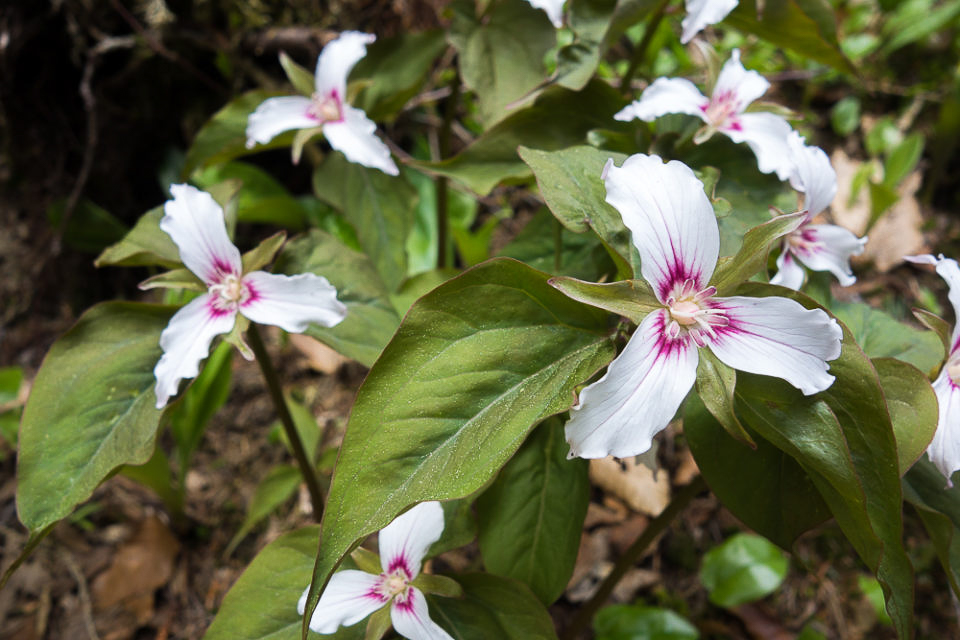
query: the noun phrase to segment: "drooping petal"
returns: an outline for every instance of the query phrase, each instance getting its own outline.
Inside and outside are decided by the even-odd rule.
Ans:
[[[723,96],[735,105],[734,109],[735,113],[741,113],[754,101],[764,94],[770,86],[768,81],[756,71],[745,69],[740,60],[740,53],[738,49],[731,51],[731,56],[723,66],[715,84],[711,100],[717,100]]]
[[[563,24],[563,8],[566,0],[527,0],[532,7],[543,10],[552,23],[557,28],[561,28]]]
[[[182,307],[172,318],[160,336],[160,345],[164,353],[153,370],[157,381],[155,389],[157,400],[156,407],[160,409],[167,405],[170,397],[176,394],[180,380],[195,377],[199,371],[199,363],[208,356],[210,345],[214,337],[228,332],[233,328],[236,313],[215,309],[212,305],[213,295],[203,294]]]
[[[612,361],[603,377],[580,392],[578,405],[571,410],[571,418],[565,425],[565,436],[571,448],[570,457],[599,458],[611,455],[623,458],[649,451],[653,436],[667,426],[695,381],[698,358],[697,347],[687,338],[669,339],[665,333],[668,312],[664,309],[648,313],[617,358]]]
[[[376,124],[368,119],[363,111],[345,104],[343,104],[343,119],[338,122],[330,122],[324,125],[324,135],[332,147],[340,151],[352,162],[380,170],[389,175],[398,175],[399,171],[391,156],[389,147],[376,136]]]
[[[253,271],[242,278],[250,297],[240,305],[240,313],[254,322],[278,326],[291,333],[303,333],[311,322],[326,327],[334,326],[346,317],[347,307],[337,299],[337,291],[326,278],[310,273],[289,276],[258,271]]]
[[[603,174],[607,192],[606,201],[619,211],[640,254],[642,275],[652,285],[659,300],[665,302],[672,288],[688,279],[694,280],[696,292],[705,288],[715,268],[719,251],[719,231],[714,212],[701,183],[687,166],[678,161],[663,162],[660,157],[637,154],[626,159],[622,167],[617,167],[608,161]]]
[[[777,273],[769,280],[771,284],[783,286],[791,289],[798,290],[802,287],[805,277],[805,273],[803,269],[798,263],[789,249],[784,248],[776,262],[778,269]]]
[[[816,271],[831,271],[842,286],[849,286],[857,282],[849,263],[850,256],[862,254],[868,237],[859,238],[849,230],[839,226],[823,224],[824,225],[808,225],[799,230],[803,237],[812,241],[803,248],[797,247],[793,252],[796,258],[809,268]]]
[[[960,265],[953,259],[945,258],[942,254],[938,257],[927,254],[915,256],[905,256],[904,259],[914,263],[935,265],[937,273],[948,283],[948,297],[953,307],[955,320],[954,328],[951,339],[951,353],[957,350],[960,340]]]
[[[703,30],[706,26],[718,23],[726,17],[738,4],[738,0],[685,0],[686,14],[681,23],[682,29],[681,43],[686,44],[698,33]]]
[[[208,286],[218,283],[228,274],[239,275],[241,268],[241,254],[228,237],[222,209],[209,194],[190,185],[180,184],[169,187],[174,198],[164,204],[165,214],[158,226],[170,236],[178,247],[182,263]]]
[[[270,98],[261,103],[253,113],[249,116],[246,130],[247,148],[252,148],[257,144],[265,144],[281,133],[291,130],[313,128],[319,126],[320,122],[308,113],[312,104],[310,98],[299,96],[285,96]]]
[[[396,518],[379,533],[379,548],[382,567],[386,573],[391,573],[398,569],[403,569],[411,580],[419,574],[424,557],[430,546],[440,538],[444,527],[443,509],[439,502],[432,501],[418,504]]]
[[[950,479],[954,471],[960,468],[960,387],[950,378],[948,370],[949,360],[932,386],[938,400],[939,410],[938,426],[927,452],[931,460],[937,468],[947,478],[947,486],[952,486]]]
[[[837,188],[837,181],[836,174],[826,153],[818,147],[806,146],[802,137],[796,131],[791,131],[788,137],[787,142],[794,166],[794,171],[790,177],[790,182],[794,189],[805,193],[805,200],[804,207],[809,213],[812,218],[827,208],[831,203],[836,194]]]
[[[366,47],[377,39],[374,35],[355,31],[346,31],[325,46],[318,59],[315,72],[315,87],[317,92],[325,96],[335,92],[342,101],[346,98],[346,89],[347,79],[354,65],[366,55]]]
[[[414,587],[409,587],[404,597],[398,596],[391,605],[391,620],[394,628],[398,634],[411,640],[454,640],[450,635],[430,618],[426,598],[420,590]]]
[[[842,330],[836,321],[820,309],[808,310],[795,301],[780,297],[759,298],[735,296],[723,298],[713,298],[714,306],[724,310],[729,320],[729,326],[715,328],[716,334],[706,338],[709,347],[722,362],[738,370],[781,378],[808,395],[822,391],[829,387],[836,378],[828,373],[828,361],[838,358],[841,350]]]
[[[752,149],[757,158],[759,170],[764,173],[775,173],[782,180],[788,180],[794,169],[794,163],[787,144],[787,140],[792,130],[786,120],[780,116],[767,112],[745,113],[736,117],[732,126],[725,127],[720,130],[737,143],[744,142]]]
[[[341,626],[351,626],[383,607],[390,599],[378,590],[382,580],[381,576],[356,570],[343,570],[334,574],[322,594],[309,623],[310,629],[318,633],[325,634],[333,633]],[[309,585],[298,601],[297,608],[299,614],[304,615]]]
[[[662,77],[657,79],[643,91],[640,98],[617,113],[614,117],[619,121],[628,121],[636,118],[645,121],[651,121],[663,115],[677,113],[693,115],[706,120],[704,113],[710,100],[702,94],[692,82],[683,78],[668,78]]]

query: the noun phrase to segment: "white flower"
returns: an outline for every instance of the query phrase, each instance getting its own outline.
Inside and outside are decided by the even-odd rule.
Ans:
[[[309,625],[313,631],[323,634],[332,634],[341,626],[351,626],[389,604],[391,621],[398,634],[412,640],[453,640],[450,635],[430,619],[424,593],[411,584],[420,572],[423,558],[430,546],[440,538],[444,525],[443,510],[439,502],[426,502],[418,505],[398,517],[379,533],[382,573],[376,574],[355,570],[342,570],[333,575],[312,614]],[[309,587],[303,593],[297,606],[300,615],[304,614]]]
[[[639,99],[615,114],[615,120],[626,121],[636,118],[646,121],[651,121],[665,114],[678,113],[697,116],[707,124],[695,138],[695,142],[702,142],[718,130],[736,143],[745,142],[755,153],[760,171],[764,173],[776,173],[781,180],[787,180],[794,170],[786,141],[792,129],[783,117],[769,112],[745,112],[746,108],[768,90],[769,82],[755,71],[747,71],[740,62],[739,51],[735,49],[719,74],[712,96],[707,99],[689,79],[660,77],[644,90]]]
[[[795,301],[780,297],[716,297],[716,288],[708,285],[719,255],[719,232],[714,213],[701,183],[687,166],[675,160],[665,164],[658,156],[633,155],[619,169],[609,161],[603,172],[608,202],[619,211],[641,256],[641,276],[650,283],[663,308],[649,313],[601,379],[583,389],[566,425],[566,436],[573,457],[596,458],[607,456],[627,457],[648,451],[653,436],[667,426],[695,381],[700,348],[707,347],[726,365],[746,372],[780,377],[807,395],[827,389],[835,378],[827,373],[828,363],[840,355],[842,331],[837,322],[820,309],[808,310]]]
[[[563,24],[563,8],[566,0],[527,0],[528,3],[535,8],[543,10],[556,28],[561,28]]]
[[[954,471],[960,468],[960,268],[955,260],[946,258],[941,255],[937,258],[931,255],[906,256],[905,259],[914,263],[935,265],[937,273],[947,282],[949,289],[948,297],[954,309],[956,321],[950,340],[950,350],[946,361],[932,386],[938,401],[939,409],[938,425],[932,441],[927,450],[930,459],[941,473],[947,478],[947,486],[952,487],[951,477]]]
[[[289,276],[257,271],[243,274],[240,251],[231,243],[227,234],[222,209],[209,194],[189,185],[171,185],[172,199],[164,204],[165,215],[160,222],[160,228],[169,234],[178,247],[182,263],[207,286],[207,291],[187,304],[174,315],[160,336],[160,345],[164,353],[155,368],[157,408],[163,408],[177,391],[180,380],[198,375],[200,361],[207,357],[213,337],[232,331],[238,313],[257,323],[276,325],[291,333],[303,333],[311,322],[327,327],[337,325],[346,315],[346,307],[336,299],[336,290],[325,278],[309,273]]]
[[[784,238],[781,253],[777,260],[778,272],[769,282],[799,290],[806,276],[798,262],[815,271],[831,271],[843,287],[857,282],[849,263],[850,256],[862,254],[868,237],[859,238],[852,232],[840,226],[828,224],[811,224],[810,221],[829,206],[837,191],[836,174],[826,154],[820,148],[805,146],[803,138],[797,132],[791,132],[788,143],[795,170],[790,180],[794,188],[805,194],[806,222]]]
[[[279,134],[289,130],[322,128],[323,134],[332,147],[342,152],[350,161],[381,170],[390,175],[396,175],[400,172],[391,157],[389,149],[375,134],[376,125],[362,111],[345,103],[347,78],[352,68],[366,53],[366,46],[376,40],[374,35],[349,31],[343,33],[335,40],[326,45],[318,58],[315,74],[315,91],[312,97],[296,96],[278,97],[265,100],[249,117],[246,133],[248,148],[253,148],[256,143],[265,144]]]
[[[693,37],[707,26],[721,22],[737,5],[739,0],[685,0],[686,14],[681,23],[682,29],[681,42],[686,45]]]

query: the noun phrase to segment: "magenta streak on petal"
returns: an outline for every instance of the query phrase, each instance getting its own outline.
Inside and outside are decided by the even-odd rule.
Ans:
[[[671,242],[671,248],[673,251],[672,261],[668,257],[669,263],[667,271],[664,275],[665,276],[658,285],[658,299],[662,301],[666,301],[676,285],[682,285],[685,281],[689,279],[693,281],[695,290],[699,291],[702,287],[701,277],[703,276],[699,270],[695,272],[690,269],[683,261],[682,256],[677,255],[676,248]]]
[[[408,561],[403,553],[390,560],[387,570],[388,575],[389,574],[393,573],[399,569],[405,573],[408,580],[412,578],[413,574]]]
[[[666,331],[667,324],[666,319],[668,313],[665,309],[655,321],[657,359],[668,358],[675,355],[687,346],[689,338],[683,331],[677,338],[670,338]]]
[[[960,350],[960,334],[958,334],[957,338],[954,342],[950,350],[949,356],[952,356],[959,348]]]
[[[411,589],[407,589],[405,593],[401,596],[395,597],[393,605],[402,611],[416,617],[414,609],[415,592]]]
[[[363,597],[374,600],[380,603],[386,603],[390,599],[379,590],[382,587],[383,581],[382,579],[377,584],[371,587],[368,591],[363,594]]]
[[[260,301],[263,297],[261,293],[255,287],[252,283],[245,279],[242,283],[246,291],[246,297],[241,304],[241,308],[247,307],[253,303]]]
[[[233,309],[217,306],[217,301],[221,300],[220,296],[214,294],[209,296],[206,306],[211,318],[219,318],[228,315],[233,315],[237,312]]]
[[[345,120],[343,105],[343,101],[339,94],[339,92],[336,88],[331,91],[330,97],[335,101],[337,106],[337,110],[340,115],[340,119],[328,121],[330,123],[339,123]]]
[[[739,120],[734,120],[728,125],[727,129],[740,132],[742,129],[742,125]]]

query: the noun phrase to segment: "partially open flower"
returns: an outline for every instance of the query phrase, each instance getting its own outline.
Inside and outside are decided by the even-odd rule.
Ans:
[[[312,322],[327,327],[337,325],[346,315],[346,307],[338,301],[336,289],[324,278],[311,273],[288,276],[259,271],[243,272],[240,252],[228,238],[222,209],[209,194],[189,185],[171,185],[172,199],[164,204],[165,215],[160,222],[160,228],[169,234],[178,247],[182,263],[205,284],[207,291],[187,304],[174,315],[160,336],[160,345],[164,353],[155,368],[157,408],[163,408],[178,389],[179,381],[198,375],[200,361],[207,357],[213,337],[233,331],[238,313],[257,323],[279,326],[290,333],[302,333]]]
[[[330,146],[340,151],[352,162],[380,170],[390,175],[396,175],[400,172],[391,157],[389,149],[375,134],[376,126],[362,110],[353,107],[345,102],[347,79],[352,68],[366,53],[366,46],[375,41],[375,36],[348,30],[325,47],[318,58],[315,74],[315,91],[311,97],[287,96],[267,99],[250,115],[246,131],[248,149],[258,143],[265,144],[284,131],[299,129],[321,129]]]
[[[639,98],[616,114],[615,119],[625,122],[635,118],[649,122],[663,115],[677,113],[697,116],[707,124],[695,137],[695,142],[703,142],[718,131],[726,135],[736,143],[745,142],[757,156],[759,171],[766,173],[776,173],[781,180],[787,180],[794,170],[787,145],[787,139],[792,129],[783,117],[769,112],[746,112],[747,107],[767,91],[770,83],[755,71],[747,71],[740,62],[739,51],[735,49],[719,74],[712,96],[707,99],[691,81],[681,78],[659,78],[646,88]]]

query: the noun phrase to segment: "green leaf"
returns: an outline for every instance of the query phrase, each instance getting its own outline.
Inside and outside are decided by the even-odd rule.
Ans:
[[[337,563],[363,537],[385,526],[409,505],[427,500],[442,500],[468,496],[484,485],[514,453],[534,424],[571,406],[574,388],[611,360],[614,351],[606,331],[606,314],[566,298],[547,284],[547,275],[508,259],[494,259],[472,269],[427,294],[410,309],[398,331],[371,370],[357,396],[343,442],[324,515],[324,536],[315,570],[313,602]]]
[[[285,52],[281,51],[279,58],[280,63],[287,77],[297,92],[305,96],[312,96],[315,90],[315,75],[291,59]]]
[[[83,198],[78,201],[66,225],[66,229],[60,229],[64,241],[70,248],[87,253],[99,253],[109,246],[121,240],[128,231],[127,227],[108,211],[87,199]],[[48,219],[53,227],[59,229],[66,208],[67,199],[60,199],[50,206],[47,212]]]
[[[226,595],[216,616],[204,636],[204,640],[299,640],[302,618],[297,612],[297,602],[310,580],[310,571],[317,546],[319,527],[311,526],[285,534],[268,545],[258,554]],[[352,626],[339,628],[336,633],[321,635],[311,633],[309,638],[333,640],[360,640],[364,638],[365,624],[361,622]]]
[[[960,2],[954,1],[939,3],[937,7],[931,9],[928,3],[903,3],[901,9],[894,12],[892,17],[883,25],[882,32],[886,41],[880,51],[882,55],[886,56],[900,48],[928,37],[937,31],[949,25],[960,13]]]
[[[940,340],[942,348],[940,352],[941,361],[944,354],[950,350],[950,345],[952,328],[948,322],[936,315],[926,310],[914,308],[912,311],[913,315],[925,326],[932,331]],[[920,364],[915,364],[918,368],[922,368]],[[926,372],[931,370],[927,367]]]
[[[829,519],[831,514],[810,477],[794,459],[755,433],[750,434],[756,445],[755,450],[730,436],[707,410],[697,395],[689,395],[684,406],[684,433],[701,473],[712,491],[727,509],[748,526],[788,551],[800,535]]]
[[[736,374],[735,370],[725,365],[709,349],[700,349],[696,376],[696,385],[697,393],[706,408],[731,436],[753,448],[757,447],[756,443],[740,422],[734,411],[734,392],[736,381]]]
[[[205,292],[209,289],[195,274],[186,268],[178,268],[150,277],[138,284],[138,288],[144,291],[156,288],[167,288],[182,289],[190,291]]]
[[[620,94],[605,82],[594,80],[578,93],[559,87],[550,87],[541,94],[533,105],[517,111],[486,131],[461,152],[452,158],[434,163],[419,162],[413,164],[429,172],[454,178],[478,194],[485,195],[503,180],[524,178],[530,175],[530,171],[517,154],[518,146],[547,150],[561,149],[584,142],[588,132],[595,128],[615,128],[626,131],[626,124],[613,121],[613,115],[626,104]]]
[[[747,33],[756,35],[778,46],[786,48],[847,73],[857,75],[857,70],[842,52],[837,42],[836,21],[832,7],[824,0],[765,0],[762,4],[757,0],[744,0],[725,18],[725,23]]]
[[[738,533],[704,555],[699,575],[701,580],[708,592],[710,601],[719,606],[730,608],[760,599],[775,591],[782,583],[788,571],[788,561],[782,551],[762,537],[745,533]]]
[[[317,451],[321,435],[321,431],[311,410],[301,402],[295,400],[290,393],[285,393],[284,397],[296,430],[305,452],[311,461],[315,461],[317,457]],[[293,449],[279,421],[276,423],[282,442],[293,455]]]
[[[870,358],[895,358],[911,364],[924,372],[929,372],[939,365],[944,356],[944,350],[936,334],[912,327],[896,320],[888,314],[863,303],[852,303],[834,302],[831,306],[831,312],[846,325],[861,348]]]
[[[307,234],[288,242],[275,263],[275,272],[291,275],[308,272],[326,277],[336,287],[338,299],[347,306],[348,314],[344,321],[329,329],[312,324],[306,333],[328,345],[340,353],[356,360],[367,366],[372,365],[388,342],[399,324],[400,319],[391,303],[387,289],[369,258],[365,255],[348,248],[330,234],[313,229]]]
[[[663,304],[658,301],[649,284],[644,280],[627,280],[610,283],[592,283],[564,277],[555,277],[550,279],[549,284],[573,299],[624,316],[639,325],[648,313],[663,308]]]
[[[831,108],[830,117],[832,128],[837,135],[846,137],[852,134],[860,125],[861,106],[858,98],[854,96],[847,96],[839,101]]]
[[[458,54],[458,65],[464,85],[475,92],[479,108],[479,117],[487,127],[499,121],[512,110],[511,103],[522,98],[545,80],[547,74],[543,58],[556,43],[556,31],[543,11],[532,7],[529,3],[512,0],[491,0],[491,5],[479,16],[473,0],[454,0],[448,5],[453,14],[448,38]]]
[[[431,545],[426,557],[433,557],[447,551],[467,545],[477,538],[477,523],[472,509],[473,501],[472,496],[463,499],[446,501],[441,503],[444,511],[444,527],[441,537]]]
[[[908,471],[903,480],[903,497],[914,506],[929,534],[935,550],[954,593],[960,596],[960,486],[946,487],[947,481],[944,477],[928,459],[924,458],[917,463]]]
[[[569,0],[566,4],[566,15],[567,23],[575,35],[574,41],[558,50],[557,67],[554,83],[576,91],[584,87],[592,77],[606,49],[607,36],[617,4],[617,0]],[[648,2],[648,6],[652,8],[654,2]]]
[[[156,447],[151,458],[143,465],[126,465],[121,468],[120,473],[149,488],[155,492],[174,516],[182,515],[183,507],[183,493],[176,490],[173,482],[169,460],[161,447]]]
[[[286,240],[286,232],[281,231],[264,240],[254,249],[243,254],[242,259],[242,269],[245,274],[260,269],[273,261],[277,253]]]
[[[303,205],[278,181],[265,171],[251,164],[238,161],[234,161],[207,167],[194,173],[190,178],[200,189],[211,190],[215,185],[228,181],[237,181],[239,188],[236,203],[236,215],[238,221],[243,222],[269,224],[293,230],[302,230],[306,225],[307,212]]]
[[[289,147],[294,136],[293,132],[282,133],[267,143],[248,150],[246,146],[246,128],[249,115],[266,99],[286,94],[282,92],[259,90],[255,90],[246,93],[230,102],[207,121],[197,133],[187,152],[182,172],[184,178],[192,175],[195,169],[222,163],[241,156],[271,148]]]
[[[145,463],[151,457],[162,411],[155,409],[153,369],[161,355],[158,338],[175,310],[169,307],[108,301],[85,312],[71,330],[58,340],[49,351],[34,382],[30,397],[24,410],[20,434],[17,503],[20,519],[29,530],[36,532],[68,515],[76,505],[89,498],[95,488],[120,465]]]
[[[351,72],[351,80],[364,85],[352,104],[366,113],[369,118],[375,121],[382,121],[395,115],[419,92],[438,57],[445,51],[447,45],[442,30],[428,30],[416,33],[402,33],[396,36],[379,38],[367,48],[367,54],[357,64]]]
[[[778,216],[758,226],[752,228],[744,235],[742,245],[735,256],[723,259],[719,262],[710,283],[716,287],[719,295],[728,295],[731,290],[766,267],[770,249],[781,238],[802,226],[807,213],[802,211]]]
[[[454,268],[445,268],[443,269],[435,269],[420,273],[406,280],[397,292],[389,297],[400,316],[404,315],[415,302],[419,298],[461,272]]]
[[[878,621],[884,625],[891,625],[892,621],[886,612],[883,592],[881,586],[877,580],[871,576],[863,575],[859,575],[857,581],[858,587],[873,608]]]
[[[313,188],[318,197],[340,211],[356,230],[361,245],[376,266],[381,278],[390,291],[395,291],[406,274],[405,242],[413,223],[413,213],[417,193],[405,180],[350,162],[340,153],[329,154],[313,175]]]
[[[700,634],[696,627],[687,620],[672,610],[664,608],[635,605],[613,605],[605,607],[598,612],[593,623],[596,640],[699,640]]]
[[[899,474],[904,475],[923,454],[932,440],[937,427],[939,416],[937,398],[926,376],[912,365],[892,358],[882,358],[872,360],[877,371],[891,419],[897,443]]]
[[[462,587],[453,579],[447,576],[422,573],[410,584],[428,594],[433,594],[445,597],[462,597],[464,594]]]
[[[238,530],[224,550],[224,556],[229,556],[240,542],[248,535],[256,525],[267,517],[292,497],[301,483],[300,471],[295,467],[288,465],[279,465],[270,469],[257,487],[247,507],[247,512],[243,522]]]
[[[181,267],[179,250],[168,234],[160,229],[159,223],[164,214],[163,206],[159,206],[144,214],[122,240],[106,248],[94,262],[95,266],[149,266],[156,265],[168,268]]]
[[[459,599],[428,596],[430,614],[431,618],[459,640],[556,640],[553,623],[546,609],[522,583],[503,577],[480,573],[457,575],[457,580],[464,589],[464,597]]]
[[[533,591],[544,605],[550,605],[562,594],[573,572],[590,494],[587,460],[567,460],[569,448],[565,440],[563,421],[554,417],[541,424],[501,471],[496,480],[478,499],[479,544],[485,567],[489,572],[521,581]]]
[[[870,220],[868,228],[874,224],[883,214],[900,199],[900,196],[895,190],[883,183],[876,183],[871,181],[867,182],[871,205],[871,211]]]
[[[23,378],[23,371],[21,367],[13,366],[0,368],[0,407],[16,402],[19,396],[19,392]]]
[[[908,136],[890,152],[884,164],[884,173],[883,184],[893,190],[916,166],[923,154],[925,140],[923,134],[915,133]]]

